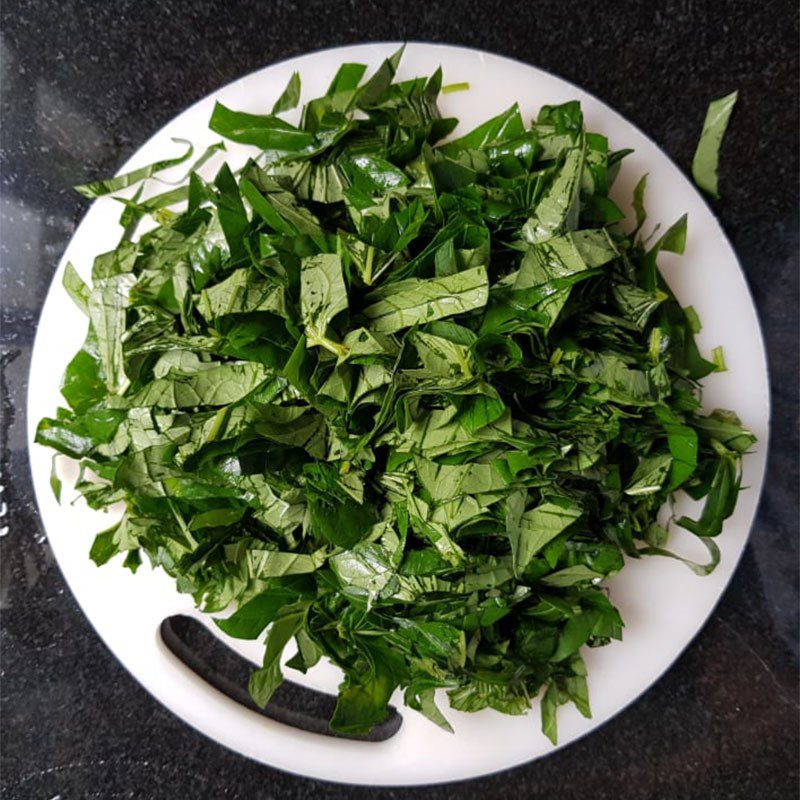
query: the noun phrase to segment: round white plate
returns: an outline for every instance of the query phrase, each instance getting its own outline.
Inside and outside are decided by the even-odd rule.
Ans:
[[[460,118],[462,133],[518,100],[525,119],[533,118],[541,105],[580,99],[588,128],[607,135],[613,148],[633,147],[612,193],[622,208],[629,209],[633,185],[647,171],[649,224],[668,225],[688,211],[689,241],[683,257],[663,254],[660,264],[682,304],[695,306],[704,324],[698,341],[704,354],[722,343],[729,370],[707,378],[704,394],[705,409],[733,408],[760,440],[756,450],[744,460],[744,487],[736,510],[718,539],[723,559],[714,574],[701,579],[677,561],[657,557],[633,561],[611,582],[611,596],[626,622],[624,641],[586,652],[593,719],[585,720],[570,704],[559,712],[559,748],[598,727],[653,685],[703,626],[733,573],[753,520],[764,475],[769,417],[768,378],[762,339],[753,303],[735,255],[715,217],[687,179],[653,142],[609,107],[577,87],[534,67],[487,53],[456,47],[413,43],[406,47],[399,78],[427,75],[441,64],[445,83],[469,81],[470,91],[441,96],[442,113]],[[134,577],[118,561],[99,569],[87,557],[93,534],[113,522],[110,515],[89,510],[82,502],[71,506],[72,492],[65,489],[64,505],[58,506],[48,485],[52,452],[32,443],[37,420],[52,414],[60,402],[59,385],[64,367],[85,338],[86,321],[60,286],[65,265],[69,260],[87,280],[94,255],[113,248],[118,240],[119,203],[104,199],[94,204],[78,228],[60,264],[44,304],[33,352],[27,403],[32,472],[40,511],[53,551],[71,589],[92,624],[115,655],[147,690],[187,723],[227,747],[266,764],[311,777],[362,784],[403,785],[451,781],[490,773],[551,754],[555,749],[541,733],[538,704],[524,717],[507,717],[490,710],[470,715],[448,709],[446,699],[440,703],[456,732],[450,736],[393,698],[404,719],[400,732],[384,743],[349,741],[298,731],[246,710],[201,681],[166,650],[157,633],[162,618],[174,613],[193,613],[191,598],[178,594],[167,576],[143,566]],[[375,69],[397,44],[371,44],[327,50],[273,65],[232,83],[190,107],[153,136],[124,166],[122,172],[179,152],[171,137],[193,140],[198,152],[218,138],[206,128],[215,99],[235,109],[259,113],[270,108],[294,70],[301,72],[304,101],[323,93],[341,62],[362,62]],[[289,679],[332,692],[340,679],[334,667],[322,663],[305,677],[288,669]],[[706,552],[690,537],[676,533],[671,544],[702,561]],[[230,161],[240,166],[253,149],[228,143]],[[261,655],[258,643],[230,643],[256,663]]]

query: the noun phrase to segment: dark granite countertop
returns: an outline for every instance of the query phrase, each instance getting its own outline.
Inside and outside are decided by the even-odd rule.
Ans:
[[[105,0],[4,0],[0,46],[2,94],[2,213],[0,233],[2,312],[0,563],[2,618],[2,697],[0,795],[9,798],[389,798],[410,796],[424,798],[770,798],[798,796],[798,11],[790,0],[700,2],[696,0],[591,4],[569,0],[470,0],[455,3],[291,0],[248,2]],[[766,488],[752,536],[736,575],[707,626],[664,678],[602,730],[540,762],[468,783],[413,790],[369,790],[303,780],[250,762],[203,738],[157,704],[109,654],[71,598],[50,552],[33,501],[25,442],[25,394],[30,352],[41,304],[58,260],[88,204],[68,188],[89,176],[111,173],[149,136],[184,107],[235,77],[280,59],[336,44],[406,38],[481,47],[546,68],[588,89],[631,119],[687,170],[708,100],[739,88],[741,97],[724,147],[721,183],[725,199],[714,205],[743,265],[761,316],[772,374],[773,430]]]

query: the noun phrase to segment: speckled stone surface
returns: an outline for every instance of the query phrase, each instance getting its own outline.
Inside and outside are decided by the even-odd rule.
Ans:
[[[798,15],[795,1],[590,3],[566,1],[354,2],[244,2],[109,0],[3,0],[0,44],[2,203],[0,258],[2,273],[2,392],[0,542],[2,678],[0,794],[9,800],[95,798],[465,798],[783,798],[797,797],[798,778],[798,222]],[[708,100],[738,88],[741,97],[724,147],[721,186],[725,199],[714,206],[740,257],[762,319],[770,359],[774,422],[767,484],[752,538],[733,581],[707,626],[663,680],[600,731],[544,760],[474,782],[412,790],[372,790],[312,782],[251,763],[198,735],[158,705],[109,654],[73,601],[48,549],[32,498],[25,442],[25,393],[30,350],[43,297],[61,254],[87,204],[69,186],[114,171],[143,141],[184,107],[235,77],[280,59],[336,44],[406,38],[482,47],[544,67],[588,89],[616,108],[658,142],[682,169],[688,169]]]

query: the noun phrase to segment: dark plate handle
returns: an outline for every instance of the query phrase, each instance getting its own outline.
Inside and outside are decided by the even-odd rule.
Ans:
[[[174,615],[164,620],[160,627],[160,635],[167,648],[183,663],[204,680],[226,696],[249,709],[276,721],[305,731],[338,738],[356,739],[360,741],[378,742],[388,740],[398,731],[402,723],[402,717],[393,706],[389,706],[387,717],[366,736],[360,737],[338,734],[331,731],[327,725],[336,704],[336,697],[284,680],[264,710],[259,708],[251,698],[247,686],[253,665],[229,648],[196,619],[183,615]]]

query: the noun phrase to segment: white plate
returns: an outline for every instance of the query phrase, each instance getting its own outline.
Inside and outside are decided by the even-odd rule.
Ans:
[[[607,135],[613,148],[634,147],[636,153],[625,160],[613,195],[625,210],[638,177],[649,172],[647,203],[651,223],[669,224],[688,211],[689,233],[685,256],[662,255],[660,264],[679,299],[697,309],[704,325],[698,341],[704,354],[723,343],[729,370],[706,380],[704,407],[734,408],[760,441],[756,452],[744,459],[744,491],[719,540],[723,561],[711,577],[699,578],[678,562],[658,557],[633,561],[611,583],[611,596],[626,622],[623,642],[586,652],[593,717],[587,721],[568,705],[559,712],[559,748],[598,727],[649,688],[667,669],[705,623],[735,569],[753,520],[764,475],[769,417],[768,378],[762,339],[753,303],[735,255],[716,219],[690,182],[652,141],[610,108],[577,87],[534,67],[484,52],[440,45],[410,44],[400,67],[400,78],[429,74],[441,63],[445,82],[469,81],[470,90],[441,97],[442,113],[461,118],[460,133],[519,100],[524,118],[534,117],[541,105],[580,99],[588,128]],[[446,710],[456,734],[446,734],[413,711],[404,710],[402,728],[392,739],[380,744],[339,740],[292,729],[242,708],[194,676],[165,649],[157,633],[159,622],[173,612],[193,613],[190,597],[179,595],[167,575],[143,567],[135,577],[116,562],[99,570],[87,557],[93,534],[111,522],[110,516],[91,511],[83,504],[57,506],[48,484],[51,452],[32,443],[37,420],[55,410],[63,368],[84,339],[86,323],[60,286],[67,260],[87,279],[94,254],[114,248],[119,236],[117,202],[102,200],[91,207],[63,257],[46,298],[34,346],[29,386],[28,413],[31,464],[39,508],[53,551],[74,594],[92,624],[115,655],[149,692],[186,722],[227,747],[266,764],[303,775],[337,781],[381,785],[421,784],[466,779],[521,764],[555,751],[540,732],[538,702],[525,717],[506,717],[489,710],[472,715]],[[304,100],[323,93],[336,68],[344,61],[361,62],[374,68],[397,47],[392,44],[371,44],[327,50],[273,65],[236,81],[195,104],[154,135],[124,166],[122,172],[177,152],[171,137],[191,139],[199,150],[218,138],[206,128],[215,99],[233,108],[259,113],[270,107],[295,69],[302,74]],[[289,669],[290,679],[332,692],[340,680],[335,669],[325,663],[305,677]],[[674,543],[702,560],[705,552],[687,536],[685,542],[677,535]],[[230,160],[242,164],[252,148],[229,144]],[[238,650],[258,661],[260,648],[256,643],[235,643]]]

